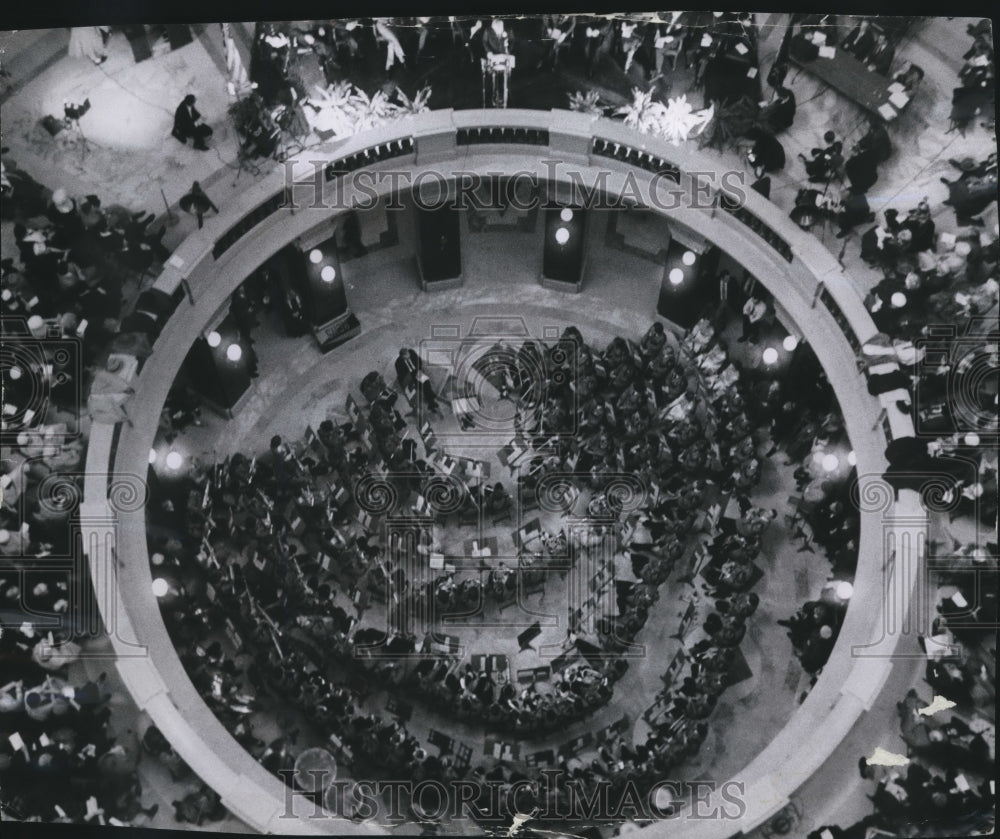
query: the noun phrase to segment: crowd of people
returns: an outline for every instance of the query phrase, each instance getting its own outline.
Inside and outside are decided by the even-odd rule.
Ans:
[[[375,372],[360,383],[367,410],[349,410],[349,423],[330,417],[296,443],[275,437],[266,453],[234,455],[161,489],[151,530],[152,575],[167,584],[160,600],[166,623],[197,688],[239,741],[275,771],[292,764],[295,752],[287,738],[266,744],[256,738],[247,716],[276,696],[308,715],[320,742],[337,742],[356,770],[406,771],[418,779],[457,777],[471,768],[449,756],[432,757],[402,724],[362,710],[373,684],[451,715],[522,737],[561,730],[607,703],[628,664],[613,654],[633,640],[654,611],[660,588],[689,548],[712,485],[738,497],[741,511],[735,531],[713,541],[705,579],[716,600],[676,690],[659,698],[668,707],[644,746],[622,742],[584,774],[591,780],[617,777],[625,760],[629,776],[653,780],[663,767],[696,752],[758,598],[749,590],[759,579],[760,535],[775,513],[754,507],[749,498],[759,477],[754,430],[733,378],[715,378],[728,359],[713,328],[706,322],[679,344],[657,322],[637,344],[619,337],[598,353],[570,326],[552,347],[528,340],[517,351],[515,365],[491,374],[498,391],[511,394],[518,407],[519,438],[527,448],[516,488],[508,489],[435,449],[425,424],[423,458],[396,405],[417,398],[423,363],[411,350],[400,353],[398,392]],[[547,565],[567,561],[567,533],[552,527],[521,547],[516,568],[497,561],[487,573],[422,570],[441,549],[434,525],[479,510],[495,520],[508,520],[511,503],[533,497],[548,475],[572,472],[596,511],[617,520],[626,516],[608,481],[623,469],[641,475],[657,493],[637,512],[624,542],[637,580],[617,591],[618,616],[600,620],[589,653],[524,686],[506,675],[475,668],[436,648],[447,636],[431,633],[421,644],[403,617],[431,606],[441,614],[510,605],[520,590],[544,586]],[[414,509],[428,518],[405,540],[380,542],[367,516],[372,476],[381,473],[392,502],[382,513]],[[445,506],[435,488],[444,472],[464,478]],[[365,614],[381,603],[391,624],[365,625]],[[608,535],[595,531],[595,545]]]
[[[140,284],[143,277],[154,273],[171,255],[162,242],[166,226],[152,230],[153,213],[133,212],[118,206],[104,207],[96,194],[76,199],[61,188],[49,193],[20,172],[16,190],[4,197],[5,212],[13,218],[17,256],[4,257],[2,268],[4,317],[25,320],[33,338],[78,340],[82,365],[90,368],[120,333],[148,332],[139,318],[128,319],[123,308],[125,290]],[[54,399],[59,403],[61,390],[68,401],[74,401],[88,386],[70,371],[55,382]],[[4,381],[15,402],[32,380],[32,375]]]
[[[516,569],[498,566],[483,580],[446,572],[431,579],[410,578],[393,545],[376,545],[370,534],[343,535],[357,510],[353,486],[380,464],[405,477],[394,489],[408,505],[440,471],[435,452],[418,455],[391,388],[378,377],[361,390],[371,397],[362,423],[324,422],[302,446],[276,439],[260,458],[236,455],[177,488],[155,514],[153,576],[170,581],[163,614],[207,703],[270,771],[288,770],[294,762],[294,733],[266,744],[256,739],[247,716],[275,695],[292,701],[364,768],[444,780],[470,770],[450,756],[432,757],[401,723],[362,712],[370,680],[471,721],[525,735],[557,730],[594,712],[611,698],[623,662],[570,664],[546,683],[520,688],[431,653],[410,670],[359,654],[359,640],[413,654],[416,638],[357,628],[370,600],[456,612],[474,603],[509,604],[520,581],[528,589],[542,584],[548,561],[565,555],[565,533],[542,533],[541,548],[524,553]],[[579,432],[535,453],[517,486],[467,480],[461,507],[499,517],[550,475],[573,470],[598,503],[614,510],[615,496],[602,494],[609,476],[625,470],[660,489],[658,500],[641,511],[641,535],[627,543],[637,581],[620,597],[618,616],[597,626],[602,649],[619,650],[642,630],[665,582],[690,547],[689,538],[713,484],[740,498],[738,529],[712,541],[705,578],[717,600],[680,678],[656,698],[665,710],[645,743],[608,742],[590,766],[562,766],[576,782],[654,780],[698,749],[757,598],[752,589],[762,527],[774,516],[749,503],[761,466],[754,437],[762,427],[795,466],[801,502],[788,521],[807,552],[820,545],[838,578],[850,579],[857,559],[858,523],[849,495],[851,469],[831,475],[821,459],[848,444],[823,373],[802,358],[784,379],[717,387],[727,348],[702,324],[679,346],[655,323],[638,344],[617,337],[602,353],[590,348],[572,327],[560,341],[573,346],[575,394],[548,383],[533,397],[527,369],[558,371],[560,354],[531,343],[520,348],[521,369],[500,385],[519,395],[521,433],[546,436],[578,422]],[[945,181],[961,234],[938,233],[926,199],[901,218],[892,209],[861,237],[862,257],[885,274],[865,303],[882,334],[874,357],[898,361],[905,371],[887,383],[869,375],[872,392],[904,387],[917,429],[941,433],[925,447],[932,467],[959,449],[977,460],[975,476],[954,481],[955,512],[996,526],[996,456],[975,443],[948,400],[963,374],[973,381],[980,433],[995,433],[996,394],[958,354],[930,366],[919,346],[936,324],[953,323],[958,334],[997,309],[997,235],[978,232],[981,212],[996,200],[996,156],[952,161],[958,177]],[[78,651],[71,640],[45,635],[27,623],[0,638],[17,676],[0,690],[0,778],[6,810],[26,819],[127,823],[156,811],[142,806],[136,764],[142,750],[184,778],[188,770],[156,728],[112,738],[104,679],[73,687],[66,674]],[[150,333],[141,316],[124,317],[123,288],[169,257],[150,214],[104,207],[96,194],[75,198],[21,179],[14,195],[6,190],[14,171],[5,161],[4,215],[14,207],[17,256],[2,260],[3,312],[26,320],[30,339],[80,339],[81,375],[56,380],[51,402],[69,418],[93,379],[89,369],[121,335]],[[982,718],[994,692],[995,672],[980,654],[995,616],[995,598],[983,601],[972,631],[948,615],[964,611],[952,595],[933,632],[967,648],[964,661],[928,660],[927,682],[969,714],[938,724],[914,714],[915,696],[900,705],[905,736],[921,760],[902,778],[883,777],[874,798],[880,814],[895,825],[918,818],[976,816],[994,799],[985,780],[972,792],[962,772],[981,773],[993,754]],[[5,611],[66,612],[70,579],[33,580],[21,560],[67,552],[73,497],[39,498],[47,477],[81,471],[84,440],[57,423],[27,428],[3,451],[0,598]],[[395,20],[345,21],[260,31],[259,92],[279,105],[290,88],[289,56],[306,48],[321,57],[328,78],[340,78],[370,50],[385,49],[387,70],[444,46],[470,62],[518,47],[519,36],[503,22],[428,18],[411,27]],[[541,18],[539,69],[578,59],[592,75],[605,56],[655,82],[679,56],[696,68],[696,80],[715,91],[714,60],[746,34],[741,15],[725,14],[706,44],[695,19],[674,15],[669,22],[558,16]],[[834,217],[842,235],[875,219],[865,199],[893,150],[885,125],[876,119],[850,153],[832,130],[802,163],[813,187],[801,191],[793,217],[805,227],[818,210]],[[789,621],[789,635],[807,673],[818,674],[837,639],[844,604],[810,600]],[[981,96],[992,96],[995,69],[989,30],[974,26],[952,118],[960,126],[981,112]],[[786,165],[778,134],[793,125],[795,96],[777,77],[749,158],[759,178]],[[841,45],[883,75],[890,73],[892,49],[862,23]],[[176,803],[176,818],[198,824],[224,814],[217,796],[205,787]],[[190,96],[176,113],[174,137],[202,147],[208,135]],[[30,371],[4,365],[4,404],[29,401]],[[199,418],[197,401],[178,394],[168,407],[172,434]],[[972,568],[996,574],[996,546],[966,545]],[[427,556],[440,550],[429,526],[414,534]],[[921,76],[912,65],[892,77],[911,92]],[[473,772],[514,783],[521,775],[499,766]],[[252,663],[226,652],[234,636],[255,653]],[[834,200],[828,184],[847,179],[850,193]],[[396,366],[403,391],[419,381]],[[344,684],[329,678],[331,663],[347,674]],[[48,786],[62,790],[55,805]]]
[[[974,25],[970,24],[966,30],[974,42],[962,57],[965,62],[959,74],[959,86],[952,91],[951,127],[963,134],[976,117],[983,117],[986,126],[993,127],[995,119],[995,59],[991,20],[984,19]]]
[[[144,807],[137,768],[142,750],[137,733],[115,724],[109,705],[112,690],[106,674],[89,680],[81,659],[85,649],[74,629],[82,619],[76,571],[46,567],[47,558],[72,556],[75,549],[73,523],[80,495],[86,445],[87,395],[118,335],[125,339],[140,326],[125,307],[126,288],[170,256],[162,244],[163,230],[151,231],[152,214],[104,206],[96,194],[73,199],[63,188],[50,192],[13,164],[4,151],[3,217],[12,222],[16,251],[2,260],[3,340],[6,354],[2,374],[5,440],[0,454],[0,603],[5,625],[0,634],[3,685],[0,692],[0,802],[5,816],[27,821],[123,825],[148,823],[158,807]],[[38,615],[53,616],[58,623],[47,629]]]
[[[70,679],[69,668],[79,660],[81,647],[67,637],[68,631],[45,632],[27,620],[19,626],[5,626],[0,638],[4,677],[12,680],[0,687],[0,799],[5,815],[24,821],[126,825],[150,819],[156,814],[157,806],[142,807],[142,788],[136,769],[140,755],[139,739],[132,730],[115,733],[108,704],[112,695],[104,672],[96,679]],[[11,582],[4,587],[5,598],[11,593]]]
[[[533,57],[532,65],[519,71],[555,70],[564,60],[581,65],[592,78],[600,61],[610,57],[626,75],[634,66],[645,81],[657,81],[671,70],[664,65],[668,59],[674,67],[679,56],[695,69],[696,80],[704,81],[705,71],[730,41],[748,39],[755,46],[755,26],[749,13],[672,12],[659,16],[624,13],[613,17],[564,14],[515,19],[444,16],[397,18],[362,18],[260,25],[256,37],[251,75],[268,106],[283,102],[293,106],[295,98],[287,98],[298,55],[315,53],[329,83],[352,74],[369,55],[384,56],[384,68],[390,78],[399,65],[415,65],[430,56],[452,55],[456,61],[477,67],[490,55],[513,54]]]

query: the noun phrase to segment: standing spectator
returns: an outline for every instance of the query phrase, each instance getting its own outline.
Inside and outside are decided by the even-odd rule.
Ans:
[[[204,192],[198,181],[194,181],[189,192],[182,197],[179,202],[182,209],[193,214],[197,217],[198,229],[202,229],[204,215],[210,211],[219,212],[217,208]]]
[[[753,342],[757,337],[761,327],[761,323],[767,311],[767,304],[763,301],[754,297],[750,297],[747,301],[743,309],[743,331],[741,337],[738,339],[740,343],[748,341]]]

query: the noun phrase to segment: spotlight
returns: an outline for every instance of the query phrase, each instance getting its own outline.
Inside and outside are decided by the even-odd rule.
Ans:
[[[668,277],[670,283],[676,286],[681,284],[684,279],[684,272],[678,268],[674,268],[669,272]]]
[[[21,378],[22,372],[20,368],[16,366],[10,368],[9,373],[11,380],[17,380]]]
[[[822,460],[822,467],[827,472],[835,472],[839,465],[839,461],[835,454],[826,454]]]
[[[332,283],[336,277],[336,269],[330,265],[326,265],[321,271],[320,275],[322,280],[327,283]]]
[[[227,347],[226,356],[229,361],[235,363],[241,359],[242,355],[242,349],[239,344],[234,343]]]
[[[782,343],[783,347],[787,352],[791,352],[795,350],[798,344],[798,340],[794,335],[789,335],[784,338]]]
[[[559,227],[555,233],[555,239],[559,245],[565,245],[570,237],[569,230],[563,227]]]
[[[170,451],[166,457],[166,466],[172,470],[177,470],[183,465],[183,457],[178,451]]]
[[[161,578],[155,578],[152,583],[152,591],[156,597],[164,597],[169,591],[169,585],[167,581]]]
[[[323,258],[323,254],[321,250],[317,249],[312,249],[309,254],[309,258],[312,263],[315,264],[322,262]]]
[[[906,295],[901,292],[896,292],[891,295],[890,302],[893,308],[901,308],[905,306],[907,301]]]
[[[573,211],[569,208],[563,208],[560,214],[560,218],[563,222],[567,223],[571,221],[573,217]]]
[[[693,251],[687,249],[682,256],[682,261],[684,265],[689,266],[693,265],[696,260],[696,256]]]
[[[970,432],[965,435],[964,440],[965,444],[971,447],[975,447],[980,445],[980,439],[979,435],[974,432]]]
[[[844,581],[836,583],[835,592],[838,598],[842,600],[848,600],[852,597],[853,591],[853,586],[850,582]]]
[[[778,353],[776,349],[772,347],[768,347],[762,352],[762,357],[765,364],[771,365],[777,362],[778,358]]]
[[[856,466],[857,460],[856,454],[853,450],[848,453],[847,457],[847,461],[850,466]]]
[[[151,448],[149,454],[149,461],[148,461],[150,465],[155,464],[157,458],[157,454],[156,450]]]
[[[221,342],[221,336],[217,331],[213,331],[208,334],[207,338],[207,342],[210,347],[214,348],[219,346]]]

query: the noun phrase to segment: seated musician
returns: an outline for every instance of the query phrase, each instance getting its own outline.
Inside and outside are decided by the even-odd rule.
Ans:
[[[504,512],[511,507],[511,497],[502,484],[497,482],[488,493],[487,509],[492,514],[499,514]]]

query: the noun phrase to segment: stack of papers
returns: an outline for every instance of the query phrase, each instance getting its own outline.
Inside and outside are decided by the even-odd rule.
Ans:
[[[904,92],[894,92],[889,96],[889,101],[897,108],[902,109],[910,100]]]
[[[887,121],[894,119],[897,115],[897,112],[888,104],[884,104],[878,108],[879,114]]]
[[[827,46],[823,45],[825,46],[820,46],[818,53],[819,57],[831,59],[835,57],[836,53],[836,48],[831,46]]]

